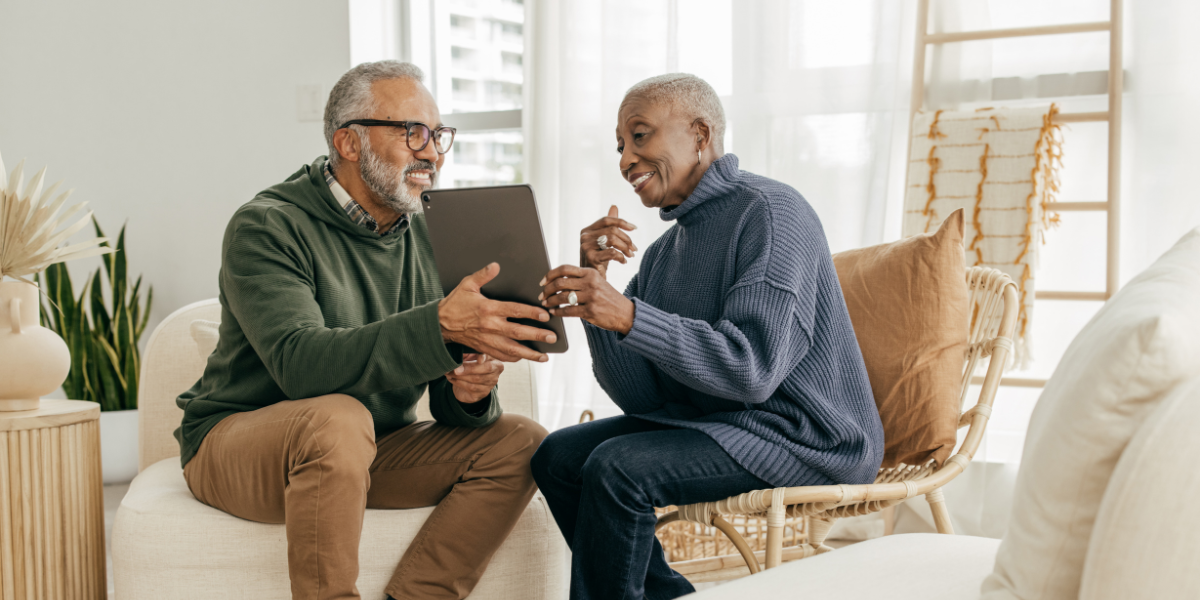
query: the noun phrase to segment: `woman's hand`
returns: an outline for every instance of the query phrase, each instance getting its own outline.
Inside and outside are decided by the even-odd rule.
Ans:
[[[627,264],[627,257],[633,257],[637,248],[626,232],[634,230],[636,226],[618,217],[618,208],[614,205],[609,208],[608,216],[598,220],[581,231],[580,240],[580,267],[596,269],[601,277],[606,277],[607,264],[614,259],[623,264]],[[597,241],[601,235],[605,236],[607,249],[601,250]]]
[[[610,285],[597,269],[564,265],[550,271],[542,282],[544,289],[539,298],[552,315],[567,317],[580,317],[598,327],[626,335],[633,326],[635,310],[634,303]],[[573,291],[576,296],[577,305],[572,306],[568,298]]]
[[[504,368],[502,363],[491,358],[485,354],[463,353],[463,364],[454,370],[446,374],[446,378],[452,385],[452,389],[455,397],[460,403],[473,404],[489,397],[491,390],[495,387]]]

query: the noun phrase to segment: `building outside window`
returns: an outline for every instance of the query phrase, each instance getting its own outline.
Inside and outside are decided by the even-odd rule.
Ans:
[[[519,183],[523,181],[523,135],[520,128],[524,78],[523,66],[525,9],[523,3],[510,0],[440,0],[433,3],[431,13],[432,37],[436,42],[431,69],[427,69],[439,92],[448,88],[451,94],[437,93],[439,106],[447,123],[458,127],[455,149],[447,158],[440,180],[440,187],[464,187]],[[422,27],[420,23],[410,19],[411,27]]]

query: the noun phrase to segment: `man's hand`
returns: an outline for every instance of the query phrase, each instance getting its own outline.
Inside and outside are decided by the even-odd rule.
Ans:
[[[522,359],[544,362],[549,359],[546,355],[519,344],[520,340],[554,343],[557,336],[552,332],[511,322],[508,318],[522,318],[546,322],[551,318],[544,309],[522,304],[489,300],[481,294],[481,287],[499,275],[500,267],[497,263],[492,263],[483,269],[464,278],[456,288],[439,303],[438,313],[443,339],[448,342],[456,342],[504,362],[515,362]]]
[[[463,357],[463,364],[454,370],[446,374],[446,378],[451,384],[456,399],[461,403],[472,404],[486,399],[497,383],[500,376],[504,369],[503,364],[492,359],[487,354],[479,354],[465,353]]]
[[[550,314],[565,317],[580,317],[598,327],[626,335],[632,327],[635,315],[635,304],[617,290],[595,269],[563,265],[549,272],[545,278],[543,292],[540,296],[543,305],[549,309]],[[573,291],[576,295],[577,305],[570,305],[568,298]]]

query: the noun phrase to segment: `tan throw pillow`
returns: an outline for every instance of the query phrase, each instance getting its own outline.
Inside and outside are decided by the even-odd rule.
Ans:
[[[940,466],[954,449],[960,410],[959,399],[968,333],[968,291],[965,279],[963,240],[963,210],[953,212],[935,233],[917,235],[899,241],[835,254],[833,259],[850,316],[863,357],[885,433],[884,469],[903,463],[917,466],[933,458]]]

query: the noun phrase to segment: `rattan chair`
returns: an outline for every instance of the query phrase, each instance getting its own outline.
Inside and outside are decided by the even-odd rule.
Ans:
[[[975,267],[966,270],[972,314],[960,394],[960,405],[964,405],[972,384],[972,377],[985,359],[989,358],[978,401],[960,416],[959,427],[970,426],[956,453],[939,466],[932,461],[922,465],[906,465],[880,470],[874,484],[813,486],[757,490],[719,501],[682,506],[659,517],[657,528],[682,520],[714,527],[728,537],[740,554],[672,563],[672,567],[695,581],[729,578],[712,576],[717,572],[735,577],[748,571],[752,574],[760,570],[760,555],[765,559],[765,568],[772,568],[786,561],[804,558],[833,550],[823,542],[837,518],[859,516],[890,509],[909,498],[923,494],[931,507],[937,531],[952,535],[953,530],[941,488],[963,472],[979,446],[991,413],[996,391],[1013,348],[1012,339],[1019,307],[1017,288],[1008,276],[995,269]],[[767,526],[766,550],[756,554],[733,523],[747,517],[765,518]],[[807,541],[796,546],[784,548],[785,526],[806,519]]]

